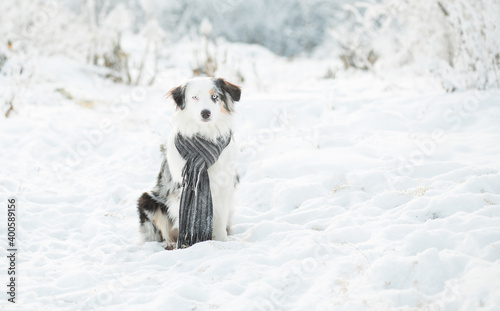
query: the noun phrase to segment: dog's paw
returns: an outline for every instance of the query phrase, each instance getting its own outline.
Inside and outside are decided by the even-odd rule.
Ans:
[[[228,239],[227,233],[224,229],[224,231],[218,232],[214,232],[214,235],[213,233],[212,238],[213,240],[225,242],[229,240]]]
[[[162,244],[163,248],[167,250],[173,250],[177,248],[177,243],[169,241],[164,241]]]

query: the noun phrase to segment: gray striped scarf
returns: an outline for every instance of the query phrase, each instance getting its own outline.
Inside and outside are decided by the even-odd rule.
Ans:
[[[232,133],[225,137],[221,136],[214,142],[197,135],[190,138],[183,136],[179,133],[175,139],[175,145],[179,153],[186,161],[182,174],[183,179],[182,186],[183,186],[180,203],[179,214],[179,229],[178,248],[182,248],[190,246],[198,242],[208,240],[212,238],[213,224],[213,207],[209,176],[207,171],[218,159],[222,152],[230,142]]]

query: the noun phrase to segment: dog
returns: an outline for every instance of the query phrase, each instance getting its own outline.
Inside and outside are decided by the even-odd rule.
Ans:
[[[206,169],[209,179],[209,187],[213,209],[213,225],[212,236],[207,238],[226,242],[230,233],[231,220],[234,210],[234,197],[239,178],[236,167],[237,149],[232,132],[235,107],[234,103],[240,100],[241,88],[220,78],[203,77],[192,79],[172,89],[167,93],[167,97],[172,97],[176,107],[172,120],[172,130],[165,144],[161,146],[163,158],[156,185],[152,191],[143,193],[138,202],[138,209],[140,224],[140,234],[142,242],[151,241],[161,242],[164,248],[169,250],[181,247],[178,243],[179,233],[183,228],[179,228],[181,198],[187,189],[184,169],[189,157],[190,150],[185,151],[184,158],[179,151],[179,136],[188,140],[199,137],[208,142],[215,142],[219,139],[225,139],[227,145],[223,149],[214,163]],[[187,205],[187,209],[194,208]]]

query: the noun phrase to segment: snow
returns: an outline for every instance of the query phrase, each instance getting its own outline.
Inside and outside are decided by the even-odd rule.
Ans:
[[[248,50],[260,63],[243,72],[256,74],[243,84],[242,100],[237,105],[235,137],[241,148],[240,165],[241,180],[230,242],[207,241],[182,250],[166,251],[157,243],[137,244],[138,222],[135,200],[154,185],[161,161],[159,146],[168,135],[173,105],[162,96],[188,75],[183,63],[166,70],[156,85],[148,87],[124,86],[99,77],[99,70],[58,55],[41,60],[25,101],[0,122],[0,197],[16,196],[19,200],[18,233],[18,305],[13,307],[3,298],[0,307],[7,310],[121,310],[125,309],[182,310],[496,310],[500,304],[500,176],[498,156],[500,152],[500,91],[458,91],[449,95],[429,80],[402,73],[384,76],[353,72],[340,72],[335,79],[321,79],[326,67],[311,60],[285,61],[254,46],[234,45],[233,51]],[[6,232],[6,213],[1,213],[0,232]],[[7,249],[7,239],[1,239],[2,249]],[[6,266],[6,255],[1,255],[2,266]]]

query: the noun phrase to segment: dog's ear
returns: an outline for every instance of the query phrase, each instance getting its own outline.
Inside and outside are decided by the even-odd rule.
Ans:
[[[181,85],[170,90],[167,94],[167,96],[172,96],[176,104],[181,110],[185,108],[185,89],[186,89],[185,85]]]
[[[219,78],[215,80],[215,84],[222,90],[227,93],[231,96],[232,100],[236,102],[240,100],[241,94],[241,88],[238,86],[234,84],[228,82],[221,78]]]

